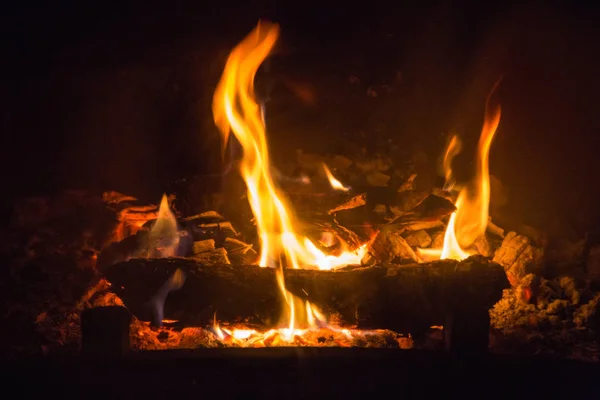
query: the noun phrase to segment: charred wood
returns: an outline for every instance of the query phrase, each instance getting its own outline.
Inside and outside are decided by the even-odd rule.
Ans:
[[[284,269],[286,288],[297,297],[311,301],[327,314],[336,316],[342,326],[354,326],[367,329],[389,329],[399,332],[423,333],[431,326],[445,324],[448,315],[490,308],[501,298],[503,289],[509,286],[503,268],[479,255],[460,262],[449,260],[403,266],[398,265],[348,268],[334,271]],[[165,304],[164,319],[177,320],[184,325],[211,325],[216,311],[219,320],[244,322],[265,327],[276,326],[283,307],[283,301],[276,283],[275,269],[255,266],[207,266],[194,260],[173,258],[151,260],[135,259],[111,266],[106,273],[113,290],[137,318],[146,321],[153,319],[149,301],[177,269],[183,270],[188,278],[181,289],[170,293]]]

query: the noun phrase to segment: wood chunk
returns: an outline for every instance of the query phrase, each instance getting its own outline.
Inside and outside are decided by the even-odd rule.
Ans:
[[[382,172],[375,170],[376,171],[369,172],[367,175],[367,181],[371,186],[380,187],[387,187],[388,183],[392,176],[384,174]]]
[[[531,273],[539,272],[540,264],[543,254],[543,250],[532,245],[529,238],[523,236],[511,231],[505,237],[500,247],[496,250],[493,261],[503,266],[511,285],[517,286],[522,278]]]
[[[447,199],[433,194],[431,194],[409,211],[411,215],[422,219],[435,220],[439,220],[447,216],[456,211],[456,206]]]
[[[437,231],[431,235],[432,239],[432,241],[430,245],[430,248],[435,249],[442,249],[443,247],[444,241],[445,231]]]
[[[397,192],[401,192],[414,191],[415,187],[414,183],[417,176],[417,174],[413,173],[406,181],[401,184],[397,191]]]
[[[188,217],[180,219],[185,222],[193,223],[197,225],[214,223],[221,222],[226,222],[225,218],[216,211],[207,211],[202,213]]]
[[[221,246],[227,237],[234,238],[239,236],[237,232],[229,221],[224,221],[222,222],[202,223],[198,224],[194,222],[191,222],[186,225],[186,229],[190,232],[195,241],[214,239],[217,246]]]
[[[106,244],[107,245],[112,243],[121,241],[129,236],[134,235],[148,222],[156,219],[158,215],[158,206],[154,205],[145,205],[143,206],[128,206],[118,211],[117,212],[117,219],[118,223]]]
[[[229,255],[230,260],[232,264],[243,265],[254,265],[258,263],[258,253],[252,248],[240,255]]]
[[[445,198],[447,200],[453,204],[455,204],[457,200],[458,194],[458,192],[454,191],[450,191],[444,190],[440,188],[433,188],[432,193],[433,194],[439,197]]]
[[[395,219],[385,226],[385,228],[393,229],[398,230],[402,232],[435,229],[444,227],[444,223],[439,220],[433,219],[434,220],[423,219],[405,214],[404,216]]]
[[[217,248],[213,250],[194,255],[191,258],[200,263],[207,266],[224,265],[231,264],[226,250],[225,248]]]
[[[398,193],[396,197],[396,203],[390,206],[391,211],[396,215],[400,216],[409,211],[417,206],[422,202],[430,195],[430,191],[404,191]]]
[[[210,251],[215,250],[215,240],[213,239],[209,239],[205,240],[197,241],[193,242],[192,253],[192,254],[196,255],[202,253]]]
[[[108,191],[103,193],[102,198],[104,202],[110,205],[114,205],[119,204],[123,202],[134,202],[138,199],[132,196],[129,196],[119,192],[113,191]]]
[[[245,265],[249,265],[253,264],[257,262],[258,254],[253,248],[253,244],[248,244],[240,240],[231,238],[226,238],[224,243],[224,247],[227,251],[227,255],[229,259],[232,264]]]
[[[232,238],[226,238],[224,243],[224,247],[229,255],[238,254],[244,254],[248,251],[253,248],[253,244],[248,244],[240,240]]]
[[[346,157],[341,155],[336,155],[327,161],[329,166],[332,168],[339,170],[344,170],[350,167],[353,163],[353,161]]]
[[[347,201],[329,210],[328,213],[330,215],[339,211],[353,209],[365,205],[366,203],[367,193],[363,193],[353,197]]]
[[[432,239],[429,234],[425,230],[421,229],[410,233],[404,237],[406,241],[409,246],[414,247],[426,248],[430,246]]]
[[[402,232],[397,230],[389,229],[382,229],[377,234],[375,238],[372,242],[369,248],[369,252],[370,257],[368,259],[370,264],[374,260],[379,263],[387,263],[394,262],[398,263],[407,262],[417,262],[418,259],[414,251],[402,236]]]

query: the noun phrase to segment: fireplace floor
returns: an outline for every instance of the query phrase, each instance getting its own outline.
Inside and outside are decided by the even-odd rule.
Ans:
[[[393,395],[398,398],[412,397],[425,398],[470,394],[483,395],[487,398],[541,398],[546,396],[570,398],[596,392],[600,387],[598,380],[600,366],[590,363],[542,358],[491,356],[471,358],[456,358],[440,352],[415,351],[398,351],[382,349],[291,348],[268,349],[206,349],[190,351],[169,351],[135,352],[120,360],[101,362],[79,358],[61,359],[52,357],[5,365],[4,376],[26,398],[39,394],[60,393],[63,397],[146,398],[189,396],[200,398],[239,398],[246,395],[255,398],[359,398],[381,394]]]

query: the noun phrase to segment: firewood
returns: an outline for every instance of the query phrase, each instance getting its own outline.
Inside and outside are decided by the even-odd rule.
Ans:
[[[425,248],[429,247],[432,242],[432,238],[430,236],[424,229],[412,232],[404,236],[404,237],[408,245],[412,247],[416,247]]]
[[[351,198],[343,203],[336,206],[328,211],[328,214],[332,214],[338,212],[338,211],[354,209],[354,208],[362,206],[366,204],[366,199],[367,193],[363,193],[358,195]]]
[[[238,233],[229,221],[215,211],[209,211],[189,217],[178,219],[179,235],[180,237],[176,255],[184,257],[223,247],[228,240],[238,240]],[[148,258],[157,257],[153,243],[150,243],[149,234],[156,220],[156,215],[154,218],[146,221],[135,233],[127,236],[121,240],[113,242],[104,249],[98,259],[98,267],[101,271],[112,264],[132,258]],[[224,262],[227,258],[227,252],[223,253],[221,250],[215,254],[216,260],[209,255],[202,257],[212,260],[211,263],[219,262],[218,257]],[[253,260],[254,256],[250,254],[242,260]]]
[[[503,266],[511,285],[517,286],[522,278],[530,273],[539,272],[541,260],[543,255],[543,250],[532,245],[530,239],[514,232],[509,232],[505,237],[500,247],[496,250],[493,261]]]
[[[396,204],[390,206],[392,211],[395,215],[400,216],[414,208],[423,202],[431,193],[427,191],[402,191],[397,193]]]
[[[209,239],[205,240],[202,240],[193,242],[192,253],[194,255],[202,253],[211,251],[215,249],[215,243],[214,239]]]
[[[224,248],[217,248],[212,250],[193,255],[192,258],[206,266],[221,265],[226,265],[231,263],[228,256],[227,250]]]
[[[395,263],[417,262],[418,259],[414,251],[407,242],[401,235],[402,231],[390,229],[383,229],[379,231],[369,247],[368,260],[367,264],[397,262]]]
[[[415,179],[417,178],[417,174],[413,173],[401,184],[397,190],[397,192],[402,192],[413,191],[415,188]]]
[[[503,289],[509,286],[502,267],[480,256],[474,256],[461,262],[447,260],[403,266],[396,265],[368,267],[349,267],[334,271],[286,269],[284,273],[287,290],[303,300],[308,300],[320,308],[325,314],[338,316],[341,325],[373,329],[391,329],[398,332],[414,333],[423,332],[433,325],[443,325],[448,315],[474,309],[488,309],[501,298]],[[188,277],[181,290],[170,292],[165,304],[164,319],[178,320],[183,325],[205,326],[211,324],[216,311],[220,320],[232,322],[241,321],[270,328],[277,324],[283,307],[283,300],[276,282],[276,269],[255,266],[207,265],[190,259],[172,258],[148,260],[136,259],[110,266],[106,274],[113,290],[137,318],[144,321],[152,320],[152,311],[147,302],[179,267]]]

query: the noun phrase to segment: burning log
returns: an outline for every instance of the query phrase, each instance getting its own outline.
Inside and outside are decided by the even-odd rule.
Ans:
[[[484,325],[478,332],[487,331],[489,324],[488,310],[501,298],[503,289],[509,286],[502,267],[480,256],[474,256],[461,262],[447,260],[403,266],[349,267],[332,271],[293,269],[284,270],[286,289],[302,300],[308,300],[329,315],[335,315],[341,326],[355,326],[361,329],[386,329],[418,335],[434,325],[443,325],[452,320],[451,315],[473,315],[470,326]],[[188,276],[182,288],[169,294],[164,307],[164,319],[177,320],[183,325],[205,326],[212,324],[216,312],[219,319],[231,322],[243,322],[263,327],[275,326],[285,303],[276,284],[276,269],[255,266],[207,265],[188,259],[171,258],[153,260],[135,259],[114,265],[107,270],[107,277],[114,291],[136,317],[148,322],[153,316],[149,301],[169,278],[179,269]]]

